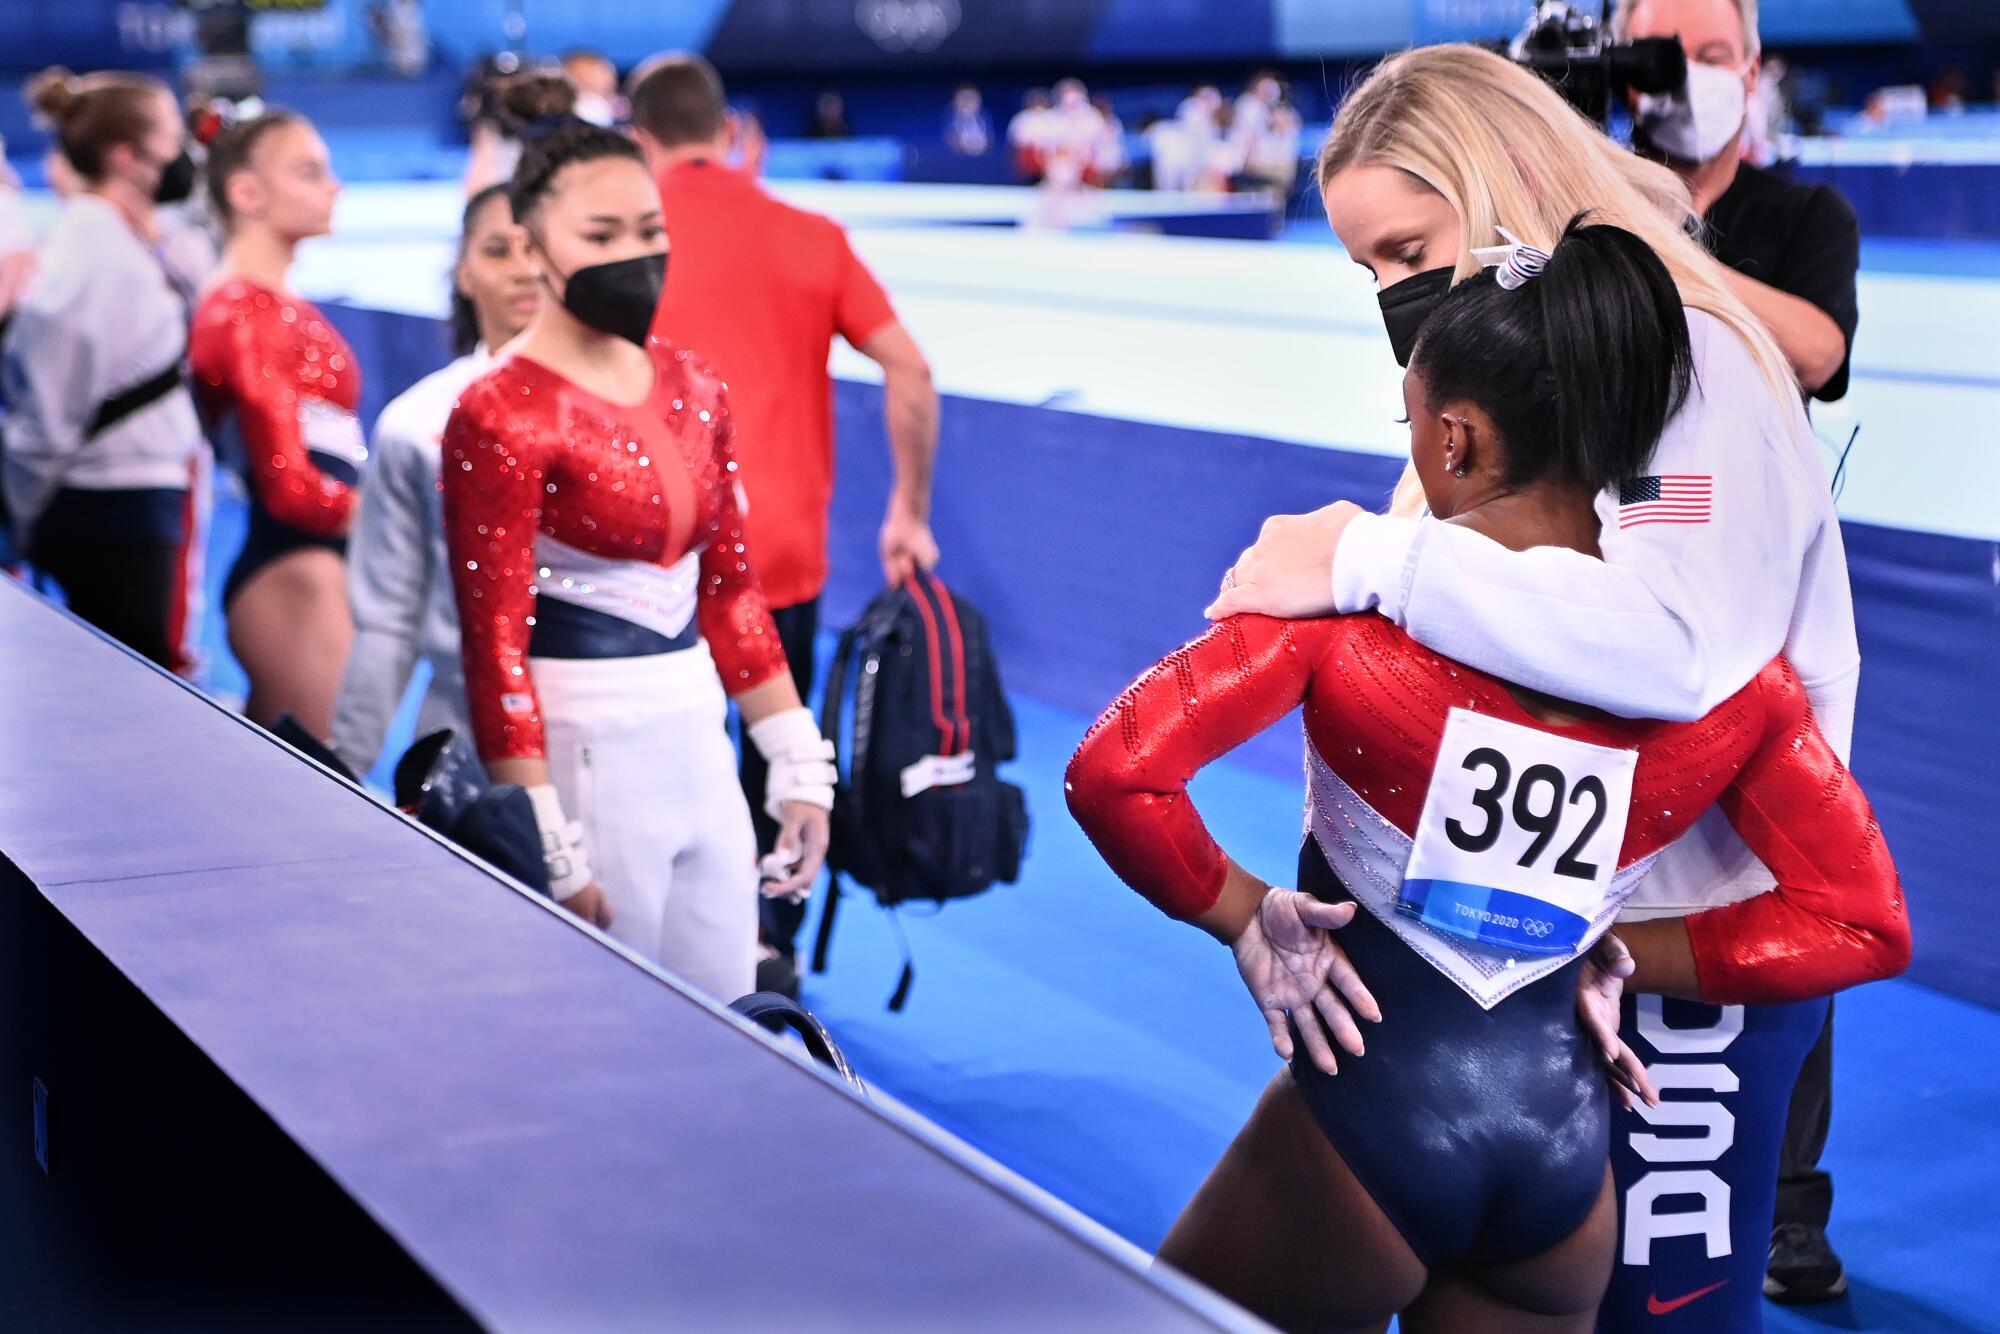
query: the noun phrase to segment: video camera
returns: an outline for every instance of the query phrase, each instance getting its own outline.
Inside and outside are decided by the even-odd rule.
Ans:
[[[1685,52],[1676,38],[1649,38],[1621,43],[1610,41],[1610,0],[1604,0],[1596,17],[1563,0],[1539,0],[1531,17],[1505,49],[1511,59],[1551,81],[1572,105],[1601,125],[1608,124],[1612,96],[1634,91],[1658,95],[1683,87],[1687,78]]]

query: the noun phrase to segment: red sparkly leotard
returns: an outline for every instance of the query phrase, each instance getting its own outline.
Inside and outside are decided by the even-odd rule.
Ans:
[[[630,408],[613,404],[528,358],[510,357],[464,392],[447,425],[442,446],[444,520],[462,628],[468,703],[477,745],[484,760],[545,755],[544,729],[529,663],[531,653],[544,654],[541,620],[560,613],[566,625],[609,620],[652,636],[661,650],[691,643],[695,629],[710,647],[726,690],[737,695],[785,672],[783,649],[746,551],[725,387],[699,360],[656,339],[650,343],[656,382],[644,403]]]
[[[1437,656],[1381,617],[1364,615],[1301,621],[1235,617],[1173,654],[1124,693],[1090,731],[1070,766],[1070,803],[1076,817],[1120,876],[1172,916],[1195,917],[1214,904],[1227,862],[1185,796],[1185,783],[1198,768],[1251,737],[1303,702],[1308,740],[1317,756],[1367,806],[1405,836],[1413,834],[1449,710],[1457,707],[1594,744],[1639,752],[1621,865],[1637,863],[1679,837],[1709,805],[1718,804],[1779,882],[1775,891],[1690,916],[1687,923],[1704,997],[1720,1003],[1770,1003],[1816,996],[1896,971],[1908,949],[1908,929],[1898,878],[1866,798],[1815,727],[1798,678],[1781,658],[1706,718],[1688,725],[1606,719],[1562,727],[1535,721],[1498,680]]]
[[[228,580],[225,602],[263,565],[297,547],[320,546],[342,551],[356,499],[356,487],[368,453],[359,421],[360,377],[350,347],[311,303],[235,277],[208,293],[195,312],[190,338],[190,358],[201,405],[214,427],[232,426],[239,434],[252,504],[249,535]]]
[[[1575,1014],[1581,955],[1508,958],[1435,931],[1396,908],[1453,710],[1637,757],[1615,886],[1635,884],[1656,853],[1717,803],[1779,881],[1774,891],[1686,918],[1702,993],[1721,1001],[1774,1001],[1813,996],[1901,970],[1910,940],[1898,879],[1865,798],[1816,730],[1799,680],[1782,658],[1702,721],[1681,725],[1608,719],[1561,727],[1537,722],[1499,681],[1434,655],[1383,618],[1367,615],[1293,622],[1238,616],[1170,656],[1123,694],[1086,737],[1069,769],[1070,808],[1119,876],[1174,917],[1196,917],[1216,902],[1228,864],[1187,799],[1186,783],[1199,768],[1304,703],[1311,830],[1299,856],[1299,888],[1322,898],[1365,906],[1335,937],[1383,1008],[1360,1057],[1342,1056],[1337,1077],[1295,1057],[1290,1078],[1328,1141],[1426,1265],[1503,1263],[1541,1254],[1584,1222],[1603,1190],[1610,1136],[1606,1082]],[[1592,924],[1601,930],[1616,909],[1612,896]]]

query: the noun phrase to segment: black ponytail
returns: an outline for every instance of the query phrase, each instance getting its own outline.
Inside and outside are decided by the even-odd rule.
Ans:
[[[1664,263],[1637,235],[1616,226],[1586,223],[1587,213],[1571,220],[1541,273],[1512,291],[1501,288],[1490,270],[1453,287],[1424,325],[1410,365],[1424,380],[1429,407],[1460,400],[1478,404],[1493,420],[1506,446],[1505,480],[1516,487],[1549,477],[1600,489],[1645,473],[1664,426],[1685,400],[1694,376],[1688,329],[1680,295]]]

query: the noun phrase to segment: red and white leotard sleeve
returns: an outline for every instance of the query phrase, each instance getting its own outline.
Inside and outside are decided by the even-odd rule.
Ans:
[[[1496,680],[1430,653],[1380,617],[1365,615],[1302,621],[1233,617],[1169,656],[1126,690],[1091,728],[1069,766],[1067,786],[1071,812],[1119,876],[1172,917],[1193,918],[1215,904],[1228,862],[1189,802],[1185,786],[1196,771],[1304,703],[1308,737],[1321,757],[1380,815],[1408,835],[1414,829],[1450,708],[1470,708],[1543,730]],[[1559,729],[1567,736],[1639,751],[1622,867],[1679,838],[1707,806],[1719,800],[1745,840],[1779,877],[1778,888],[1763,896],[1687,918],[1705,998],[1725,1003],[1801,999],[1893,974],[1908,962],[1909,932],[1899,883],[1864,795],[1816,732],[1795,673],[1779,658],[1741,692],[1701,721],[1681,725],[1611,719]]]
[[[1718,1003],[1781,1003],[1810,997],[1900,972],[1911,957],[1911,930],[1898,874],[1866,795],[1816,726],[1804,686],[1788,662],[1780,658],[1758,676],[1768,708],[1763,742],[1718,802],[1736,830],[1778,881],[1774,890],[1685,918],[1703,996]]]
[[[711,446],[695,469],[698,485],[706,495],[695,539],[699,543],[701,583],[697,612],[701,634],[714,653],[725,689],[733,695],[766,683],[789,669],[771,612],[751,561],[743,515],[745,499],[734,449],[734,425],[724,386],[711,378],[713,404],[708,421]]]
[[[354,486],[321,470],[311,455],[310,419],[317,410],[345,420],[358,410],[360,376],[347,343],[310,303],[237,278],[224,283],[202,299],[190,332],[190,360],[198,394],[211,421],[234,414],[242,434],[255,501],[277,520],[318,537],[336,537],[346,532],[357,500]]]
[[[647,401],[634,407],[611,404],[525,357],[508,358],[461,395],[441,441],[445,532],[461,622],[468,705],[479,752],[485,760],[545,755],[543,721],[528,659],[541,572],[550,562],[537,557],[537,539],[547,537],[551,551],[593,561],[600,574],[635,561],[653,587],[690,552],[698,552],[699,585],[691,608],[729,694],[741,694],[787,671],[781,643],[753,570],[743,533],[726,404],[720,383],[688,354],[654,341],[655,386]]]

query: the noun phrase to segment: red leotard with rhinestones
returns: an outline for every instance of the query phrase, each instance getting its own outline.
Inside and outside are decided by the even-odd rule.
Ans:
[[[639,406],[617,406],[526,357],[510,357],[464,392],[448,423],[441,448],[445,526],[460,614],[470,717],[483,760],[545,755],[544,728],[529,665],[539,579],[550,560],[537,558],[537,543],[596,562],[604,582],[616,583],[626,562],[655,567],[628,571],[656,585],[661,574],[695,551],[700,575],[692,612],[730,694],[752,689],[787,671],[783,649],[746,551],[725,387],[699,360],[656,339],[649,344],[656,372],[652,391]]]
[[[1187,799],[1184,785],[1195,771],[1304,703],[1307,736],[1327,765],[1379,814],[1407,835],[1414,831],[1448,713],[1455,706],[1639,755],[1621,867],[1664,848],[1717,803],[1778,881],[1775,891],[1690,916],[1687,922],[1704,997],[1720,1003],[1772,1003],[1816,996],[1897,970],[1908,949],[1908,926],[1897,876],[1866,797],[1817,730],[1797,676],[1781,658],[1703,720],[1683,725],[1609,718],[1561,727],[1533,719],[1499,680],[1436,656],[1380,616],[1362,615],[1303,621],[1234,617],[1170,656],[1122,695],[1088,734],[1070,767],[1071,809],[1120,877],[1172,915],[1192,918],[1215,903],[1227,862]]]
[[[1070,807],[1117,873],[1168,913],[1192,918],[1215,904],[1228,864],[1187,800],[1186,783],[1200,767],[1304,703],[1307,739],[1330,779],[1315,766],[1313,831],[1299,854],[1299,888],[1330,901],[1370,895],[1337,939],[1382,1006],[1383,1023],[1368,1026],[1365,1055],[1342,1059],[1337,1077],[1295,1058],[1290,1076],[1307,1109],[1352,1173],[1426,1265],[1504,1263],[1540,1254],[1576,1230],[1600,1198],[1610,1151],[1606,1081],[1575,1015],[1580,955],[1545,971],[1508,966],[1487,977],[1521,984],[1485,1006],[1434,944],[1381,905],[1372,879],[1397,880],[1402,868],[1369,863],[1402,850],[1417,825],[1449,713],[1455,707],[1597,745],[1638,752],[1621,867],[1678,838],[1708,806],[1718,803],[1780,882],[1776,890],[1686,919],[1703,993],[1724,1001],[1775,1001],[1816,995],[1901,969],[1910,942],[1896,875],[1865,799],[1814,727],[1799,680],[1781,659],[1708,717],[1686,726],[1610,719],[1559,727],[1536,721],[1499,681],[1440,658],[1373,615],[1294,622],[1235,617],[1171,656],[1124,693],[1088,735],[1070,766]],[[1321,838],[1329,839],[1362,888],[1343,883]]]
[[[311,303],[235,277],[208,293],[196,310],[190,336],[190,358],[199,400],[213,428],[233,427],[239,434],[252,504],[249,535],[225,586],[226,604],[257,570],[288,551],[311,545],[343,551],[367,447],[356,415],[360,397],[360,374],[347,343]]]

